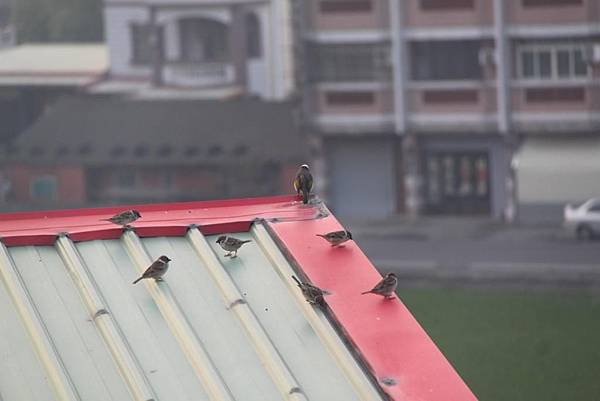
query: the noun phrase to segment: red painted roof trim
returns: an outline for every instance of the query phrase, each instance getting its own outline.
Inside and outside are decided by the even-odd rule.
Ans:
[[[22,212],[9,214],[0,214],[0,240],[7,246],[42,245],[52,245],[59,234],[66,232],[73,241],[84,241],[96,239],[118,239],[122,234],[122,228],[101,220],[128,209],[137,209],[143,217],[131,225],[140,237],[165,236],[183,236],[190,225],[197,225],[203,234],[209,235],[227,232],[247,232],[255,219],[301,219],[312,218],[316,212],[313,208],[296,207],[298,199],[294,196],[280,196],[278,197],[238,199],[218,201],[190,202],[158,204],[119,206],[114,207],[51,211]]]
[[[269,228],[286,253],[313,283],[332,292],[326,299],[332,313],[367,364],[383,389],[394,401],[476,401],[476,398],[418,323],[399,299],[386,300],[374,295],[359,295],[380,280],[381,276],[355,243],[350,240],[345,247],[333,248],[315,234],[341,229],[339,222],[332,216],[319,218],[320,208],[302,205],[296,196],[275,197],[203,202],[175,203],[57,211],[17,213],[0,215],[0,237],[5,246],[53,245],[59,233],[67,233],[73,241],[120,238],[122,228],[101,220],[127,209],[138,209],[143,217],[133,224],[136,233],[143,237],[184,235],[190,225],[197,225],[205,235],[248,231],[255,219],[269,220]]]
[[[351,240],[343,247],[333,248],[316,234],[343,229],[333,215],[325,218],[306,222],[292,222],[270,223],[269,226],[296,264],[314,284],[333,293],[325,298],[335,318],[343,328],[348,338],[367,362],[382,388],[394,401],[477,401],[474,395],[405,306],[400,299],[386,300],[373,294],[361,295],[362,291],[370,290],[382,277],[356,244]]]

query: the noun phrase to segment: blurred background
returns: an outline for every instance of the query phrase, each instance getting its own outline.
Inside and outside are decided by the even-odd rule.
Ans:
[[[273,195],[292,192],[291,181],[299,164],[309,162],[317,182],[316,192],[353,233],[359,244],[381,271],[395,271],[402,280],[398,293],[481,400],[600,400],[600,246],[600,177],[600,0],[0,0],[0,212]]]

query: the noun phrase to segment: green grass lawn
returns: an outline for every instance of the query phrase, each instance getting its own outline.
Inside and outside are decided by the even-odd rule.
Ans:
[[[403,288],[398,291],[403,301],[464,379],[480,401],[600,401],[600,294],[588,295],[559,292],[537,293],[493,290],[459,289],[411,289]]]

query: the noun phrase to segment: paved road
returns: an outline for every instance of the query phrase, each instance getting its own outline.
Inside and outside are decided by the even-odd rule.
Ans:
[[[452,220],[438,222],[426,221],[422,227],[416,224],[350,226],[354,231],[354,237],[363,250],[380,270],[394,271],[406,278],[432,280],[518,282],[526,283],[582,285],[600,287],[600,241],[581,242],[566,233],[559,227],[509,227],[489,222]]]

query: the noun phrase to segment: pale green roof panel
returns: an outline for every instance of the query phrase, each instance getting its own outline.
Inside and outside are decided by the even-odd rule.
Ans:
[[[234,259],[225,258],[214,236],[205,237],[195,228],[182,237],[139,238],[134,232],[126,232],[119,240],[97,240],[74,243],[67,237],[59,237],[54,246],[0,246],[0,317],[5,324],[0,329],[0,365],[0,400],[85,400],[252,401],[305,400],[352,401],[381,399],[379,394],[322,312],[307,304],[291,279],[292,269],[262,225],[256,224],[250,232],[235,234],[238,238],[251,240]],[[146,280],[132,284],[148,265],[163,253],[171,258],[170,268],[161,284]]]

